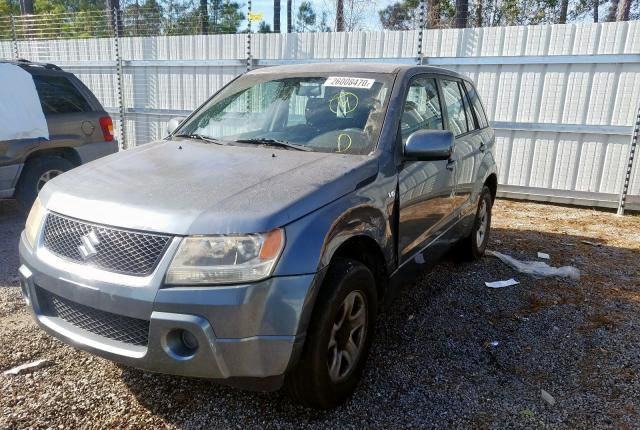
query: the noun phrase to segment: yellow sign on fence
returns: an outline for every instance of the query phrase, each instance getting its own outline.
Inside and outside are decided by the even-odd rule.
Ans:
[[[248,20],[252,22],[258,22],[263,20],[263,13],[261,12],[252,12],[248,13]]]

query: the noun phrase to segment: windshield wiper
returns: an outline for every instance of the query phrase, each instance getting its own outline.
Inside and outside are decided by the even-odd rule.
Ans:
[[[183,137],[195,139],[203,141],[208,143],[212,143],[220,145],[228,145],[228,143],[218,139],[214,138],[207,137],[200,134],[194,133],[190,134],[177,134],[172,136],[175,137]]]
[[[302,145],[281,140],[268,138],[252,138],[248,139],[239,139],[235,141],[241,143],[261,144],[273,146],[277,146],[285,148],[289,148],[304,151],[312,151],[312,149]]]

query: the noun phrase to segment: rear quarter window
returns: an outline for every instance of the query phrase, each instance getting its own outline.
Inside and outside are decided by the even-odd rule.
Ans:
[[[32,75],[39,96],[42,108],[45,114],[59,114],[85,112],[92,111],[92,109],[87,101],[68,78],[61,76]]]
[[[479,128],[484,128],[488,126],[488,121],[477,92],[474,87],[471,83],[465,81],[465,85],[467,92],[469,98],[477,119],[479,123]]]

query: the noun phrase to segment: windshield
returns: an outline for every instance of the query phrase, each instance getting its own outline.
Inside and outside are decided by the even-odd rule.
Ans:
[[[178,135],[195,135],[204,138],[228,142],[239,142],[243,144],[276,145],[291,149],[303,149],[321,152],[351,154],[368,154],[375,148],[383,120],[384,109],[389,91],[390,76],[386,75],[363,73],[341,76],[282,77],[282,75],[250,75],[244,76],[232,83],[201,108],[174,133]]]

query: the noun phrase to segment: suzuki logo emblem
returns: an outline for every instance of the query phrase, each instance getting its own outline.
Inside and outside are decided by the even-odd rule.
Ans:
[[[86,234],[81,237],[81,245],[78,246],[78,250],[84,261],[91,257],[97,254],[95,247],[100,244],[100,242],[95,232],[93,230]]]

